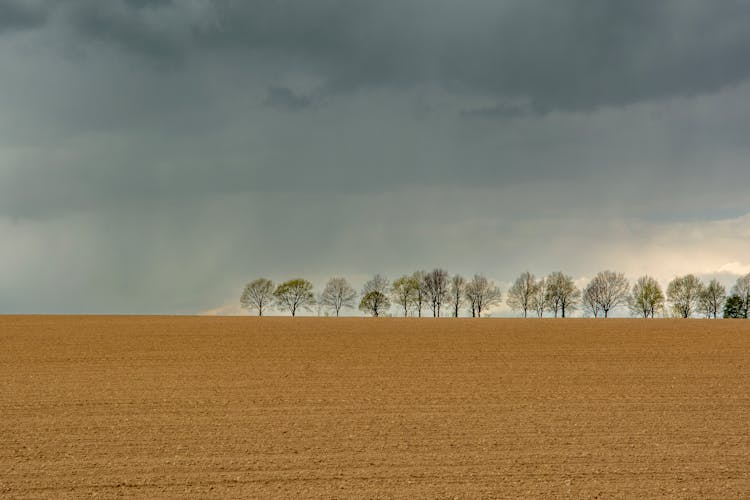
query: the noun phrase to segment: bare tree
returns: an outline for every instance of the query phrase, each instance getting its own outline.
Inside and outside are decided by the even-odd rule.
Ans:
[[[664,307],[665,298],[664,294],[658,282],[652,277],[646,275],[639,278],[633,286],[628,302],[632,314],[640,316],[644,318],[655,318],[655,312],[660,310]]]
[[[599,300],[600,292],[598,288],[599,283],[592,280],[583,290],[581,302],[583,307],[584,313],[592,315],[596,319],[601,311],[600,301]]]
[[[667,296],[672,305],[674,313],[680,317],[685,318],[690,318],[699,305],[700,297],[702,293],[703,286],[699,279],[693,274],[686,275],[674,278],[669,284],[667,290]]]
[[[746,319],[748,318],[748,312],[750,308],[750,272],[746,275],[738,278],[735,285],[732,288],[732,295],[740,298],[742,302],[738,312],[739,316]]]
[[[258,316],[262,316],[265,309],[271,306],[273,299],[274,285],[272,281],[264,278],[259,278],[247,284],[244,289],[240,299],[241,306],[249,310],[257,310]]]
[[[365,293],[359,305],[360,310],[368,313],[375,317],[385,314],[391,306],[388,296],[384,293],[374,289]]]
[[[316,293],[314,299],[314,304],[311,309],[313,309],[318,317],[324,316],[324,314],[327,315],[326,306],[321,302],[322,298],[322,292],[320,293]]]
[[[538,318],[542,318],[545,310],[548,310],[547,295],[547,280],[543,278],[536,282],[536,287],[530,299],[530,307],[536,314]]]
[[[712,279],[707,285],[703,287],[699,300],[699,309],[706,317],[716,319],[721,311],[727,295],[726,293],[726,289],[717,279]]]
[[[561,272],[554,272],[547,277],[547,290],[546,299],[549,310],[553,312],[555,317],[560,313],[562,318],[566,318],[566,312],[573,311],[577,306],[578,300],[580,299],[581,293],[575,285],[572,277],[565,275]]]
[[[465,298],[466,279],[459,275],[454,275],[450,281],[450,300],[453,316],[454,317],[459,317],[459,311],[464,302]]]
[[[600,309],[606,319],[610,311],[615,307],[627,304],[629,283],[624,274],[607,270],[598,273],[584,290],[584,304],[591,308],[591,300],[595,301],[595,306],[591,312],[594,312],[594,316],[598,317],[598,312]]]
[[[287,308],[293,317],[300,308],[309,309],[315,302],[313,291],[313,286],[309,281],[302,279],[293,279],[280,284],[273,293],[277,304]]]
[[[320,296],[319,300],[320,304],[333,310],[336,317],[339,317],[342,308],[353,308],[357,293],[345,278],[341,277],[333,277],[326,284]]]
[[[500,289],[495,286],[494,282],[490,281],[484,276],[476,274],[466,285],[465,290],[465,296],[470,308],[472,317],[481,317],[482,310],[488,309],[496,304],[500,303],[502,296]]]
[[[404,275],[395,280],[392,286],[391,293],[395,303],[402,308],[404,317],[408,316],[410,310],[415,304],[419,287],[419,283],[414,276]]]
[[[383,294],[387,294],[389,290],[390,284],[387,278],[380,274],[376,274],[373,278],[366,282],[363,287],[362,295],[366,295],[368,293],[373,291],[377,291]]]
[[[437,268],[426,274],[423,282],[427,299],[431,306],[433,313],[433,317],[440,317],[441,305],[447,300],[449,293],[449,281],[447,271]]]
[[[416,286],[414,293],[414,299],[413,304],[416,309],[418,317],[422,318],[422,309],[427,299],[426,286],[425,284],[426,272],[421,270],[413,273],[412,278],[413,282]]]
[[[528,311],[531,307],[532,300],[537,287],[535,276],[527,271],[520,275],[508,291],[508,295],[506,301],[508,305],[514,310],[520,310],[526,319]]]

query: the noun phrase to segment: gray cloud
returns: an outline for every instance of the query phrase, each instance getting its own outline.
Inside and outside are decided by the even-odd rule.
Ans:
[[[142,55],[168,67],[199,50],[222,58],[231,52],[239,61],[266,58],[285,61],[292,67],[318,77],[323,90],[334,93],[378,86],[411,86],[430,83],[458,92],[476,92],[499,99],[525,98],[543,108],[572,110],[624,104],[669,96],[686,96],[715,91],[745,80],[749,73],[745,62],[750,55],[749,12],[744,2],[709,3],[683,0],[614,2],[575,0],[551,4],[545,1],[465,2],[410,0],[393,4],[358,0],[328,0],[316,3],[263,1],[206,3],[126,1],[100,2],[83,0],[67,3],[59,22],[67,23],[82,44],[95,39]]]
[[[499,103],[494,105],[462,110],[461,114],[466,117],[495,118],[503,119],[508,118],[515,118],[533,115],[545,115],[550,112],[550,109],[535,103]]]
[[[24,1],[12,0],[8,0],[0,3],[0,34],[6,31],[28,29],[41,26],[46,22],[48,11],[40,4],[32,0]]]
[[[279,86],[273,86],[268,89],[268,96],[264,103],[267,105],[278,110],[297,111],[305,109],[312,105],[312,100],[308,97],[304,95],[298,95],[288,88]]]
[[[333,272],[362,279],[371,272],[398,273],[439,264],[464,273],[485,270],[498,280],[509,280],[520,268],[537,267],[541,273],[564,267],[582,277],[616,258],[628,272],[658,272],[658,259],[689,246],[689,258],[670,260],[685,267],[705,256],[700,272],[745,268],[746,230],[750,100],[748,65],[750,8],[741,2],[661,1],[453,1],[186,2],[133,0],[0,2],[0,192],[0,234],[6,243],[0,253],[0,311],[197,312],[231,300],[244,279],[264,273],[279,278],[301,274],[320,281]],[[649,247],[653,259],[642,267],[624,252]],[[725,252],[712,247],[710,230],[720,231]],[[679,234],[698,231],[706,243]],[[62,282],[69,290],[62,297],[55,287]]]

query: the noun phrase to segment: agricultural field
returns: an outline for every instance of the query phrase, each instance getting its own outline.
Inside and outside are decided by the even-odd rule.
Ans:
[[[750,330],[749,321],[588,319],[544,320],[497,319],[279,318],[0,316],[0,497],[80,498],[90,496],[186,497],[465,498],[550,496],[559,497],[746,497],[750,494]]]

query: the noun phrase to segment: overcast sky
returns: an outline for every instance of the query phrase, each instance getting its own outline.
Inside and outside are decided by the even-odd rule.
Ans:
[[[561,269],[583,283],[601,269],[624,271],[631,280],[647,272],[666,284],[674,275],[693,272],[729,283],[750,270],[750,5],[746,1],[664,0],[509,0],[316,0],[312,1],[150,0],[1,0],[0,17],[0,313],[236,313],[242,287],[249,279],[307,277],[320,287],[330,275],[345,275],[358,287],[376,271],[390,276],[436,266],[467,275],[480,271],[504,286],[525,269],[540,275]]]

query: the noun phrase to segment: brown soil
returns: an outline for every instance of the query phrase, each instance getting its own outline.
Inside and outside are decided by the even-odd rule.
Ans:
[[[0,497],[67,497],[127,495],[145,497],[393,497],[408,498],[553,496],[558,497],[749,497],[750,488],[750,322],[738,320],[440,320],[276,318],[132,317],[26,317],[0,317]]]

